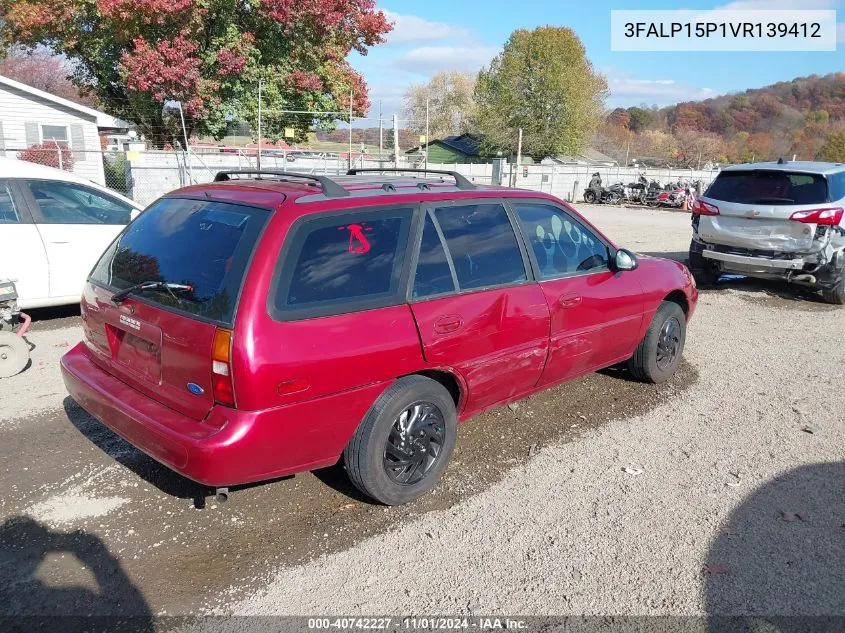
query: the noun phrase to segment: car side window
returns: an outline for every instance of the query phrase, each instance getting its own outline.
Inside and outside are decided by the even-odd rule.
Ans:
[[[512,225],[502,204],[496,203],[479,202],[474,204],[435,208],[434,214],[444,236],[455,270],[460,290],[480,289],[516,283],[527,280],[524,263]]]
[[[534,254],[542,279],[551,279],[563,276],[610,269],[608,247],[592,231],[576,220],[569,214],[555,206],[532,203],[517,203],[515,207],[520,224]]]
[[[21,216],[17,209],[9,183],[4,182],[0,182],[0,224],[15,224],[21,222]]]
[[[128,204],[84,186],[66,182],[33,180],[26,183],[41,213],[40,222],[48,224],[78,224],[125,225],[129,223],[133,208]]]
[[[456,290],[451,271],[442,242],[430,214],[426,212],[419,255],[412,293],[413,299],[418,299],[452,292]]]
[[[413,209],[395,207],[378,210],[367,208],[340,215],[331,214],[301,222],[287,238],[289,245],[283,253],[273,297],[274,316],[281,319],[306,318],[345,313],[400,303],[400,280]]]

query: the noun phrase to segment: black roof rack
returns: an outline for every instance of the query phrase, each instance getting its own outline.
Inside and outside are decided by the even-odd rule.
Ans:
[[[278,170],[248,170],[230,170],[217,172],[213,182],[219,182],[231,180],[231,175],[253,175],[260,180],[264,176],[268,176],[279,177],[279,179],[303,179],[312,181],[320,185],[325,196],[329,198],[349,197],[351,193],[327,176],[308,174]]]
[[[356,175],[362,173],[377,173],[384,172],[399,173],[432,174],[447,175],[453,177],[457,188],[463,190],[474,190],[478,188],[463,175],[455,171],[430,169],[398,168],[352,168],[347,171],[347,175]]]

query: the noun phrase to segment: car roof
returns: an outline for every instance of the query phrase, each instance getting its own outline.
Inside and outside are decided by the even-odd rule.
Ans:
[[[782,162],[772,161],[770,162],[762,162],[741,164],[724,167],[721,171],[739,171],[758,170],[781,171],[808,173],[824,175],[845,171],[845,164],[841,163],[836,163],[816,161],[784,161]]]
[[[143,207],[138,203],[117,192],[71,172],[22,160],[0,157],[0,178],[20,178],[66,182],[89,186],[127,202],[139,210]]]
[[[169,196],[187,196],[200,195],[269,206],[287,199],[300,203],[334,201],[340,203],[357,198],[412,196],[425,198],[430,194],[434,199],[448,193],[453,198],[489,197],[493,195],[524,196],[539,197],[539,192],[474,183],[459,175],[456,179],[450,171],[439,176],[431,172],[410,169],[401,171],[412,174],[406,175],[365,173],[330,176],[318,176],[293,172],[245,172],[242,179],[236,172],[222,172],[234,175],[231,179],[190,186],[171,192]]]

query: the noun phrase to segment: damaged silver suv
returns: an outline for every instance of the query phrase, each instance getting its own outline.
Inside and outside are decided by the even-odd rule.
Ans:
[[[689,255],[690,268],[701,285],[714,284],[722,273],[770,279],[780,279],[820,290],[826,302],[841,305],[845,302],[845,164],[816,162],[789,162],[782,159],[776,162],[736,165],[724,169],[694,205],[692,221],[693,235]]]

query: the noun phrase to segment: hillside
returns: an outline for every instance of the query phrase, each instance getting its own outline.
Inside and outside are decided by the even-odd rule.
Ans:
[[[696,102],[686,102],[664,108],[637,108],[617,109],[609,113],[606,124],[595,139],[596,146],[622,160],[625,156],[646,158],[658,162],[693,165],[699,162],[740,162],[796,155],[802,159],[823,158],[845,161],[845,156],[838,156],[836,148],[841,146],[842,136],[845,132],[845,73],[840,72],[822,76],[811,75],[736,94],[727,95]]]

